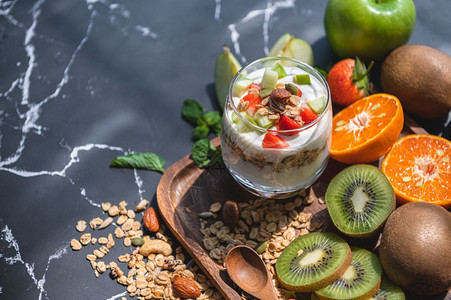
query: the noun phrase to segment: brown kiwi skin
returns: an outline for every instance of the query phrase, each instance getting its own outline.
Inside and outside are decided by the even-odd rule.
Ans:
[[[434,295],[445,291],[451,287],[451,215],[446,209],[434,204],[423,202],[411,202],[400,207],[391,214],[386,223],[379,248],[380,261],[385,273],[389,279],[405,290],[420,295]]]
[[[373,288],[369,291],[363,295],[362,295],[359,297],[353,298],[349,298],[345,300],[363,300],[371,298],[374,294],[375,295],[380,288],[381,283],[381,279],[380,278],[377,284],[376,284],[374,288]],[[323,300],[334,300],[336,299],[332,298],[325,297],[315,293],[315,295],[318,299]]]
[[[343,275],[346,270],[350,265],[352,260],[352,253],[350,248],[348,244],[347,249],[348,249],[347,256],[342,265],[334,272],[326,278],[318,282],[312,283],[312,284],[300,287],[288,285],[282,282],[279,277],[277,277],[280,284],[287,289],[291,291],[300,292],[312,292],[327,286],[335,281]]]
[[[451,57],[445,53],[436,49],[422,45],[404,45],[392,51],[385,60],[382,65],[381,72],[381,84],[384,92],[397,96],[401,102],[404,110],[422,118],[437,118],[442,117],[450,111],[451,107],[451,98],[449,91],[451,88]]]

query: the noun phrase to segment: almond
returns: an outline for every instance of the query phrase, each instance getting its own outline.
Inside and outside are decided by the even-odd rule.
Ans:
[[[145,211],[143,219],[143,223],[147,230],[151,232],[157,232],[159,229],[159,222],[155,209],[152,207],[150,207]]]
[[[223,221],[225,225],[232,229],[236,226],[239,220],[240,214],[239,206],[236,202],[229,200],[227,201],[226,201],[223,207]]]
[[[194,299],[200,296],[201,295],[201,291],[199,287],[193,280],[183,277],[179,277],[173,281],[173,289],[176,294],[180,297],[186,299],[191,298],[189,299]]]

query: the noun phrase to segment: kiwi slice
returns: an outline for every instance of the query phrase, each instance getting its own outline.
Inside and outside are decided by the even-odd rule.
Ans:
[[[369,300],[405,300],[405,295],[402,289],[398,286],[389,280],[387,277],[383,276],[382,278],[381,285],[379,289],[376,294],[372,296]]]
[[[376,293],[380,287],[382,270],[378,257],[373,253],[367,250],[355,247],[351,247],[352,255],[352,260],[351,264],[340,278],[326,287],[315,291],[316,296],[320,299],[367,299]]]
[[[283,251],[277,260],[275,268],[280,283],[286,288],[293,291],[302,292],[310,292],[324,287],[333,282],[342,275],[351,262],[351,252],[347,243],[342,238],[332,233],[316,232],[301,236],[292,241]]]
[[[334,225],[343,233],[349,236],[360,238],[366,238],[375,235],[383,225],[395,206],[395,195],[392,186],[384,174],[377,167],[370,165],[354,165],[346,168],[335,176],[331,181],[327,189],[325,197],[327,208]]]

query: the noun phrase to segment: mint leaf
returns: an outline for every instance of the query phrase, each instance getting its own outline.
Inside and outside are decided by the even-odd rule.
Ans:
[[[209,165],[211,161],[208,156],[208,154],[210,150],[210,144],[211,142],[207,139],[202,139],[194,143],[192,150],[192,158],[195,164],[200,168],[204,168],[204,167]]]
[[[218,123],[217,123],[211,126],[211,129],[215,135],[219,136],[221,134],[222,126],[222,122]]]
[[[222,119],[218,111],[213,111],[206,113],[203,117],[208,126],[213,126],[219,123],[220,124],[222,123]]]
[[[148,152],[144,153],[136,153],[130,154],[123,156],[119,156],[112,160],[109,167],[124,168],[132,168],[143,169],[161,172],[162,174],[164,171],[163,165],[164,167],[165,162],[163,158],[153,153]]]
[[[200,168],[204,168],[222,162],[222,156],[220,148],[217,148],[212,144],[210,140],[206,139],[202,139],[194,143],[192,150],[192,158],[195,164]]]
[[[183,104],[182,111],[182,117],[187,121],[193,125],[197,125],[197,121],[203,117],[205,111],[204,107],[195,100],[193,99],[186,99]]]
[[[199,125],[194,128],[193,137],[194,140],[204,139],[208,136],[209,130],[208,126],[207,126],[203,124],[201,125]]]

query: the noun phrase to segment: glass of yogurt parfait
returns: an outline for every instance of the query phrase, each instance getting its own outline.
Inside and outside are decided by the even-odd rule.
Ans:
[[[319,72],[307,64],[297,60],[283,57],[269,57],[252,62],[237,73],[230,86],[228,98],[225,104],[221,137],[222,154],[226,166],[235,180],[251,192],[257,195],[269,198],[285,198],[293,195],[312,185],[319,177],[327,165],[331,140],[332,112],[329,88],[327,82]]]

